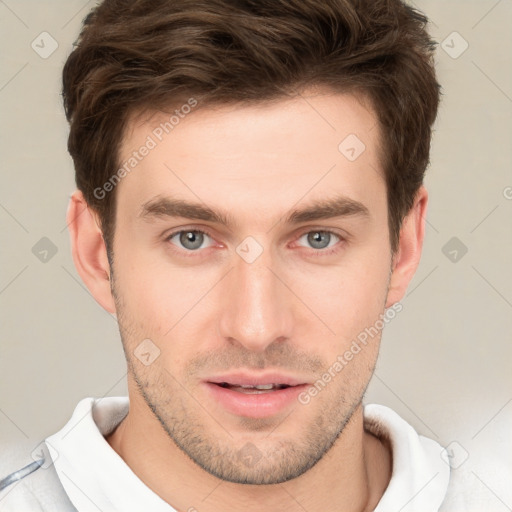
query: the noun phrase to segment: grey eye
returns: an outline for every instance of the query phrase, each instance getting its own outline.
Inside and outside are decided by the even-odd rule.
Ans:
[[[340,237],[334,233],[327,231],[312,231],[301,236],[300,239],[307,238],[307,244],[314,249],[321,250],[331,246],[335,244],[337,240],[335,239],[340,239]]]
[[[308,243],[310,243],[313,248],[317,249],[321,249],[326,248],[329,244],[331,238],[330,233],[318,231],[314,232],[308,233]]]
[[[170,239],[174,238],[179,235],[179,241],[183,248],[190,250],[194,250],[198,249],[204,244],[205,234],[200,231],[192,230],[187,231],[182,231],[175,234]]]

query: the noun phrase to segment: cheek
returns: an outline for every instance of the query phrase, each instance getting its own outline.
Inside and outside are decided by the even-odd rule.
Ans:
[[[184,313],[183,309],[193,296],[198,284],[191,281],[187,273],[172,265],[161,254],[160,248],[147,250],[137,249],[137,243],[133,249],[123,251],[123,246],[128,247],[119,236],[118,245],[119,251],[123,255],[115,260],[116,284],[121,292],[124,305],[130,311],[134,318],[163,321],[167,324],[167,329],[171,328],[174,316]]]
[[[329,328],[322,328],[321,332],[325,334],[324,343],[331,339],[333,347],[339,350],[366,328],[373,325],[383,311],[387,294],[389,271],[386,261],[381,258],[370,258],[361,253],[354,253],[337,266],[310,268],[307,273],[296,272],[294,276],[289,275],[290,282],[295,283],[293,287],[297,294],[302,300]],[[311,322],[321,322],[310,314]]]
[[[149,338],[159,347],[160,355],[156,365],[175,369],[185,367],[187,363],[197,352],[199,343],[204,344],[204,334],[209,328],[208,321],[212,318],[210,290],[219,279],[216,270],[198,267],[186,269],[174,266],[161,256],[157,258],[151,252],[133,251],[115,266],[116,292],[120,299],[121,323],[125,331],[125,342],[134,350],[142,340]]]

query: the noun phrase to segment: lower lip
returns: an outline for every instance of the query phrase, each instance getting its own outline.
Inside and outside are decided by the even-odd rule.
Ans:
[[[292,404],[297,402],[298,395],[307,388],[307,384],[294,386],[269,392],[253,394],[248,394],[232,390],[209,382],[204,383],[208,391],[215,401],[219,403],[229,412],[238,416],[254,418],[262,418],[274,415],[280,413]]]

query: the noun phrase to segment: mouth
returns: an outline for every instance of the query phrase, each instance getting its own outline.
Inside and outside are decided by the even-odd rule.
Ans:
[[[268,393],[292,387],[286,384],[266,384],[251,386],[253,385],[240,385],[232,384],[225,382],[219,383],[212,383],[224,388],[241,393],[248,394],[257,394]]]
[[[276,373],[257,374],[238,373],[208,378],[203,383],[210,398],[225,411],[238,416],[261,418],[283,413],[297,401],[297,395],[309,385],[304,380]]]

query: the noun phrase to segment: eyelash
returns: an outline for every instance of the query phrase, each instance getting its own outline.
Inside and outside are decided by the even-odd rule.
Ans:
[[[316,249],[310,248],[312,252],[309,256],[318,257],[323,257],[335,254],[341,250],[340,243],[347,241],[343,236],[333,231],[325,229],[310,229],[303,232],[296,238],[299,239],[305,235],[316,232],[326,233],[335,236],[340,240],[333,248],[321,249]],[[215,240],[214,236],[206,230],[202,229],[195,228],[191,229],[181,229],[173,232],[165,237],[165,242],[170,242],[173,237],[181,233],[191,232],[200,233],[209,237],[213,240]],[[184,257],[197,257],[197,253],[204,252],[199,250],[194,251],[176,248],[172,250]]]

